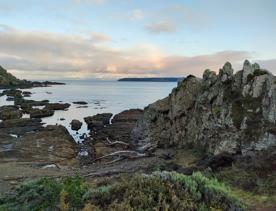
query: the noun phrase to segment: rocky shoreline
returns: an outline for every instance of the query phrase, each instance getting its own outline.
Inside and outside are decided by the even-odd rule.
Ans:
[[[121,173],[130,174],[137,172],[152,172],[158,168],[164,170],[173,170],[189,176],[194,172],[201,171],[218,177],[228,169],[232,173],[234,168],[257,174],[256,178],[275,181],[276,161],[276,78],[269,72],[260,68],[258,64],[251,64],[246,60],[243,69],[234,74],[230,63],[226,63],[218,74],[209,70],[204,71],[202,80],[191,75],[182,80],[168,97],[151,104],[144,109],[130,109],[117,114],[103,113],[83,118],[90,134],[83,134],[81,143],[76,143],[65,127],[59,125],[43,126],[42,118],[54,115],[55,111],[68,109],[71,105],[67,103],[52,103],[47,100],[38,101],[26,99],[33,94],[29,91],[17,89],[29,84],[14,78],[10,75],[0,88],[13,87],[3,91],[0,96],[7,96],[7,100],[14,102],[14,105],[0,106],[0,169],[10,165],[13,170],[8,170],[6,174],[0,174],[1,192],[10,190],[18,183],[29,179],[38,178],[43,174],[52,177],[61,177],[67,175],[73,175],[77,170],[84,178],[91,179],[102,177],[115,177]],[[70,123],[72,130],[79,131],[83,124],[80,120],[75,119]],[[32,87],[47,86],[56,84],[49,82],[30,82]],[[81,101],[73,104],[86,106],[86,102]],[[248,188],[259,186],[252,181]],[[6,86],[9,79],[14,81]],[[15,171],[19,175],[12,175]]]

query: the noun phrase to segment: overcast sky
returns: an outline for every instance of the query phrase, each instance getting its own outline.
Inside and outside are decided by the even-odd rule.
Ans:
[[[237,70],[241,68],[244,59],[248,59],[253,62],[257,61],[265,68],[276,74],[276,0],[270,0],[130,0],[0,0],[0,65],[7,69],[20,78],[33,79],[59,79],[74,78],[78,79],[97,78],[108,78],[158,76],[185,76],[189,74],[201,76],[203,71],[207,68],[217,71],[226,61],[230,61]]]

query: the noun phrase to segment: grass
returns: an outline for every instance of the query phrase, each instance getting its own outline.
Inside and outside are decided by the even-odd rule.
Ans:
[[[189,167],[193,165],[199,160],[202,158],[203,154],[203,153],[195,148],[191,149],[177,149],[176,152],[175,156],[173,158],[173,163],[174,163],[179,166],[184,167]]]
[[[84,182],[80,177],[67,177],[61,180],[57,180],[46,178],[22,184],[12,195],[7,195],[0,200],[0,210],[56,210],[60,210],[64,211],[71,210],[144,210],[227,210],[231,209],[240,210],[244,210],[245,206],[229,188],[215,179],[209,179],[205,177],[200,173],[195,173],[191,176],[187,176],[174,172],[155,172],[149,175],[139,175],[124,177],[119,181],[95,185],[93,187],[89,184]]]
[[[220,181],[232,187],[232,192],[241,199],[252,208],[259,208],[260,211],[266,207],[273,207],[275,210],[276,200],[276,172],[271,172],[265,173],[266,171],[265,169],[261,170],[252,168],[247,169],[239,168],[234,166],[232,167],[226,168],[219,172],[216,172],[213,176],[217,177],[219,181]],[[262,169],[264,166],[262,164]],[[273,210],[272,208],[269,210]]]

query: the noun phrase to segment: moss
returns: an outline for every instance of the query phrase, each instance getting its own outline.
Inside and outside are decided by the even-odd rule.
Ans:
[[[217,105],[213,105],[212,108],[212,112],[215,117],[219,118],[221,113],[221,107]]]

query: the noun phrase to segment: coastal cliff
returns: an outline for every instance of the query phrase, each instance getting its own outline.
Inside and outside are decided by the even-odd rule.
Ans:
[[[133,140],[139,145],[152,144],[161,147],[175,147],[179,148],[188,147],[192,147],[211,154],[218,154],[224,152],[245,154],[275,147],[276,143],[276,77],[266,70],[260,68],[259,64],[252,64],[246,60],[243,65],[243,69],[233,74],[234,70],[228,61],[218,73],[206,69],[202,79],[193,76],[189,76],[179,83],[169,96],[146,107],[143,116],[138,122],[132,133]]]

